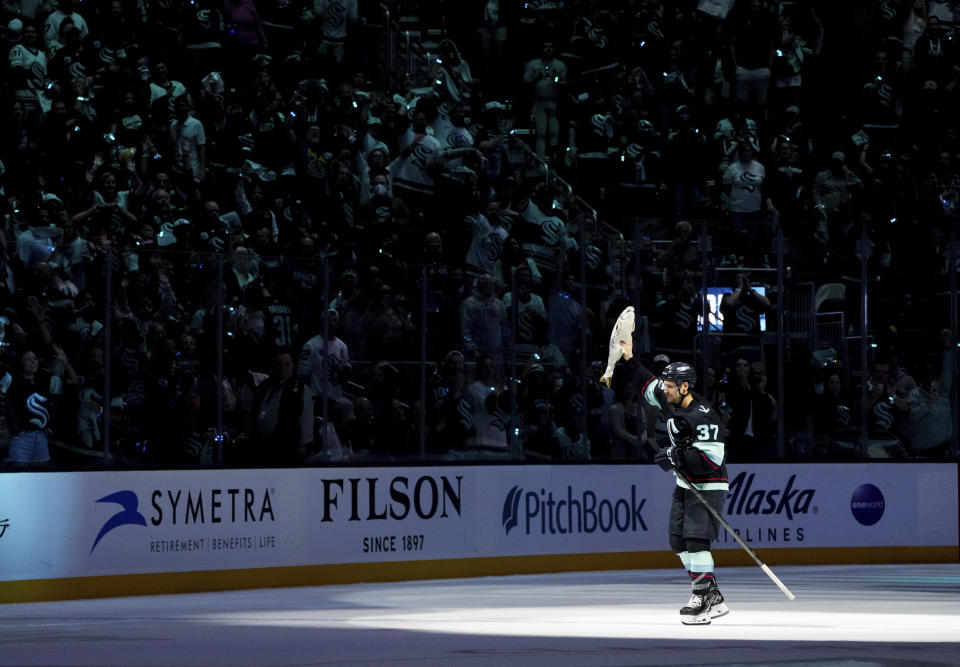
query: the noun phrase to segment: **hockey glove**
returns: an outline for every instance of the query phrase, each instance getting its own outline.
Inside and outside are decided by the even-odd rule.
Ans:
[[[659,450],[654,457],[654,462],[658,464],[664,471],[671,471],[678,467],[680,453],[679,448],[675,445],[670,445]]]

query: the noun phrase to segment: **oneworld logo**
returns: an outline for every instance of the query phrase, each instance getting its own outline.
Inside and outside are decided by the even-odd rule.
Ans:
[[[591,534],[598,531],[602,533],[647,531],[647,527],[642,514],[646,499],[638,496],[636,486],[631,485],[629,495],[617,498],[599,498],[595,492],[588,489],[576,492],[569,484],[556,498],[554,492],[544,489],[526,492],[519,486],[512,487],[505,497],[502,514],[502,524],[507,535],[515,528],[520,528],[524,534]]]
[[[851,511],[855,519],[864,526],[871,526],[879,522],[883,515],[885,507],[884,497],[880,489],[871,484],[863,484],[854,491],[851,500]]]
[[[114,503],[120,505],[122,509],[107,520],[100,530],[91,548],[91,554],[104,536],[114,529],[124,525],[137,525],[146,526],[146,519],[138,510],[139,502],[135,492],[128,490],[121,490],[97,500],[98,503]]]

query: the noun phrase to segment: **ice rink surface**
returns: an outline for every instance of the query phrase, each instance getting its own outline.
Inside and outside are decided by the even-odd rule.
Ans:
[[[276,589],[24,604],[0,605],[0,665],[176,666],[437,665],[783,665],[892,666],[960,665],[960,564],[933,565],[785,566],[772,568],[798,598],[791,602],[757,567],[718,569],[718,580],[732,613],[706,626],[683,626],[677,612],[690,595],[686,575],[680,569],[577,573]]]

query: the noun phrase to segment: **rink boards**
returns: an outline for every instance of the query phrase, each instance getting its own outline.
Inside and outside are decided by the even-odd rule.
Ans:
[[[465,466],[0,474],[0,602],[263,587],[584,570],[674,567],[676,558],[667,548],[667,518],[673,478],[654,466],[609,465]],[[872,463],[866,464],[730,465],[731,486],[724,517],[768,565],[916,562],[955,562],[959,560],[958,465],[927,463]],[[723,531],[713,548],[719,566],[749,565],[753,560]]]

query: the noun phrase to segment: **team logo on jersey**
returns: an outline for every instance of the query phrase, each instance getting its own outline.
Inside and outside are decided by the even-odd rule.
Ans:
[[[837,405],[836,412],[837,420],[840,425],[844,427],[848,427],[852,425],[852,418],[850,408],[844,405]]]
[[[383,205],[375,207],[374,215],[378,222],[385,222],[390,220],[392,216],[391,211],[391,207],[387,205]]]
[[[116,59],[114,55],[117,51],[106,47],[102,47],[99,52],[99,57],[100,61],[109,66],[113,66],[117,64]]]
[[[71,77],[74,79],[81,77],[86,76],[87,72],[87,68],[81,62],[75,62],[70,64],[69,69],[68,67]]]
[[[667,434],[672,445],[681,446],[688,444],[691,436],[690,430],[685,421],[677,421],[675,417],[667,420]]]
[[[494,232],[490,232],[487,237],[484,245],[485,247],[485,254],[488,260],[492,262],[499,260],[502,254],[503,244],[503,239],[500,234]]]
[[[743,172],[740,176],[741,187],[745,190],[752,193],[755,192],[759,184],[759,177],[749,172]]]
[[[601,267],[602,251],[597,247],[589,244],[586,248],[584,255],[586,265],[590,270],[594,271]]]
[[[659,19],[653,18],[647,25],[647,30],[650,34],[652,36],[660,40],[664,40],[664,34],[660,27]]]
[[[458,420],[461,427],[466,430],[472,429],[474,425],[473,414],[473,402],[471,397],[467,395],[463,395],[457,404]]]
[[[46,79],[46,73],[47,75],[45,64],[35,60],[30,66],[31,78],[30,84],[36,89],[40,89]]]
[[[325,15],[324,26],[324,32],[328,34],[335,32],[335,29],[344,25],[346,20],[346,14],[347,10],[344,3],[332,1],[327,3],[327,7]]]
[[[434,151],[433,147],[425,141],[421,141],[413,149],[411,157],[411,164],[421,170],[427,170],[427,165]]]
[[[506,433],[507,427],[507,413],[498,405],[492,415],[490,423],[490,427],[501,433]]]
[[[737,328],[744,332],[748,332],[753,330],[755,323],[754,317],[756,312],[750,306],[743,305],[736,311],[737,324]]]
[[[47,406],[48,400],[47,398],[37,393],[32,393],[26,400],[26,407],[27,411],[34,415],[28,422],[40,430],[46,428],[50,418],[50,412]]]
[[[120,361],[128,375],[135,378],[140,372],[140,363],[135,349],[127,347],[129,348],[124,348],[120,354]]]
[[[199,27],[203,30],[208,30],[212,27],[211,14],[210,10],[202,9],[197,12],[197,19]]]
[[[469,147],[473,144],[469,134],[456,129],[448,134],[446,139],[449,146],[453,148],[464,148]]]
[[[677,327],[682,330],[687,330],[691,328],[694,322],[694,318],[691,312],[691,304],[681,304],[675,312],[674,316]]]
[[[516,333],[517,341],[523,343],[530,343],[534,342],[536,333],[536,321],[543,318],[536,311],[530,310],[524,310],[518,313],[517,322],[517,329]]]
[[[563,230],[564,224],[559,218],[549,217],[543,220],[541,224],[542,234],[542,240],[545,245],[553,246],[560,240]]]
[[[875,419],[875,423],[878,428],[882,430],[891,430],[894,424],[894,418],[888,403],[882,402],[878,402],[873,406],[872,413]]]
[[[891,86],[884,82],[878,87],[878,95],[883,106],[890,107],[894,105],[894,99],[893,90]]]

